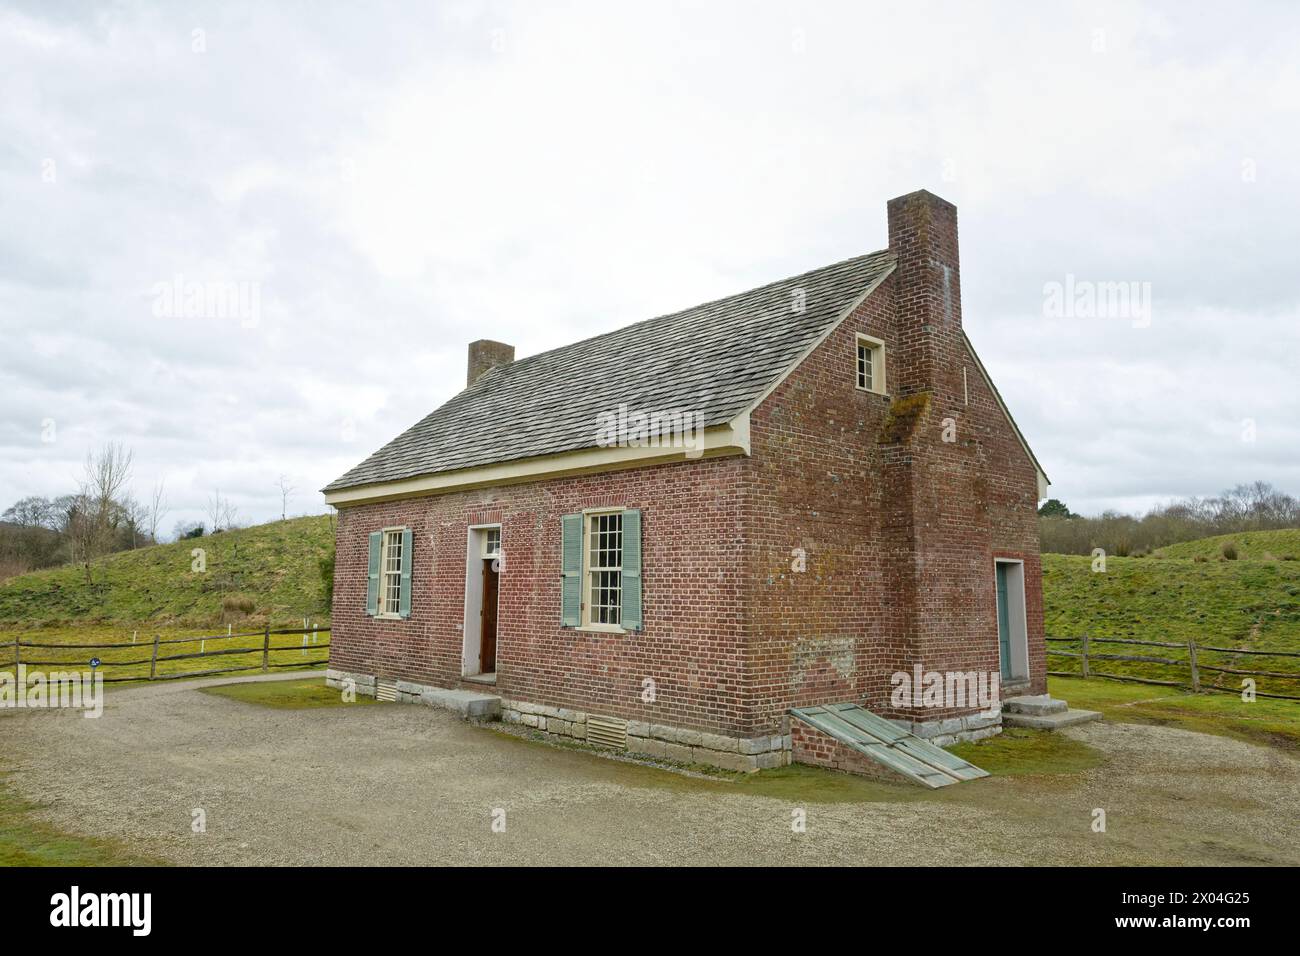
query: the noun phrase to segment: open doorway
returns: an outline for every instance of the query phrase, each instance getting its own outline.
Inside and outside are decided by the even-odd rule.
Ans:
[[[995,559],[995,574],[997,618],[1001,680],[1004,685],[1020,683],[1028,680],[1028,650],[1023,561],[1007,559]]]
[[[497,653],[499,586],[501,570],[501,529],[499,525],[470,527],[467,541],[466,588],[462,673],[466,678],[491,682],[495,680]]]

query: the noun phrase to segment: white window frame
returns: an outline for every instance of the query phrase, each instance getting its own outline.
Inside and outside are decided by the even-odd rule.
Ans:
[[[622,623],[622,584],[623,526],[622,522],[623,508],[584,509],[583,518],[581,601],[581,625],[579,630],[613,633],[626,633]],[[602,517],[619,516],[619,565],[599,569],[593,568],[591,560],[593,529]],[[618,575],[618,607],[619,623],[592,621],[594,583],[596,574],[610,570]]]
[[[375,615],[377,619],[396,620],[401,619],[400,611],[401,601],[401,565],[402,559],[401,550],[403,536],[407,529],[403,526],[381,528],[381,541],[379,559],[379,581]],[[388,611],[388,602],[390,578],[396,578],[395,600],[392,611]],[[397,549],[396,568],[393,572],[388,569],[390,553],[394,541]]]
[[[861,333],[857,333],[855,339],[854,366],[854,380],[856,388],[861,391],[882,395],[888,394],[886,384],[885,342],[880,339]],[[868,351],[872,363],[871,372],[872,381],[870,387],[863,385],[859,365],[861,358],[861,353],[864,348]]]
[[[501,557],[501,529],[500,524],[483,528],[481,557],[485,559]]]

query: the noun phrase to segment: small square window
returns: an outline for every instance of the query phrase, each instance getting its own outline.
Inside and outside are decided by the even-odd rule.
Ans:
[[[885,395],[884,342],[859,333],[856,340],[856,365],[857,387],[862,390]]]

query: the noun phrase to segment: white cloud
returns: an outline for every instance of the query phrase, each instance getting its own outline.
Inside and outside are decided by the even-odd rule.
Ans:
[[[1,501],[69,486],[85,450],[108,438],[135,446],[141,487],[165,474],[175,503],[195,515],[218,482],[249,519],[279,514],[275,478],[284,471],[299,488],[293,510],[321,509],[315,490],[453,394],[464,377],[464,343],[482,335],[511,341],[523,355],[885,245],[885,200],[923,185],[961,208],[964,311],[969,332],[1062,496],[1077,510],[1143,504],[1261,477],[1300,492],[1296,410],[1298,296],[1291,278],[1300,225],[1296,125],[1285,120],[1300,95],[1296,15],[1279,5],[1228,22],[1208,9],[1089,4],[980,11],[961,5],[772,4],[395,4],[314,8],[309,15],[259,4],[129,5],[79,18],[34,5],[0,14],[0,257]],[[1043,284],[1071,274],[1087,280],[1151,282],[1153,325],[1043,318]],[[194,281],[257,283],[263,310],[256,329],[217,319],[160,319],[151,312],[151,288],[178,275]],[[56,444],[39,442],[44,418],[60,422]],[[192,52],[193,29],[204,29],[206,53]],[[1257,422],[1255,441],[1240,440],[1245,418]]]

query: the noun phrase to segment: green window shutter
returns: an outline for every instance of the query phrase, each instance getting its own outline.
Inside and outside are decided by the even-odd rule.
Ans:
[[[640,630],[643,623],[641,570],[642,564],[641,515],[640,510],[624,510],[622,517],[622,572],[621,576],[622,596],[621,621],[623,627],[628,630]]]
[[[562,516],[562,627],[578,627],[581,622],[581,583],[583,548],[583,523],[584,519],[582,514],[571,514]]]
[[[411,578],[413,533],[409,528],[402,531],[402,553],[400,575],[399,608],[399,617],[406,618],[410,617],[411,597]]]
[[[382,532],[371,532],[369,536],[369,565],[366,613],[371,616],[376,616],[378,608],[379,576],[380,553],[382,546]]]

